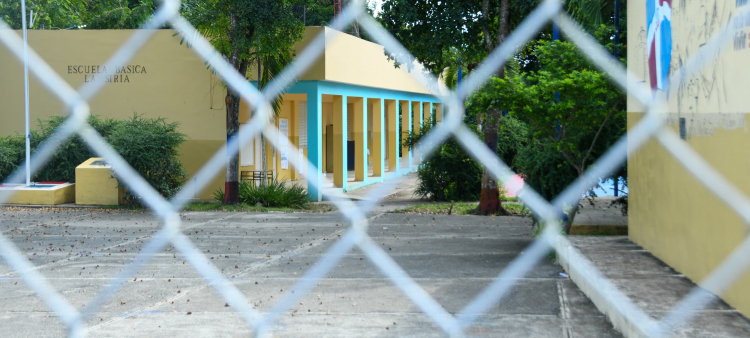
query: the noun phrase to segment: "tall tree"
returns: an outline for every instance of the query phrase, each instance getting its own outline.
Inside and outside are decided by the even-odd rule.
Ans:
[[[497,9],[490,8],[490,0],[482,0],[482,34],[487,52],[491,53],[495,48],[503,43],[510,33],[510,11],[509,4],[510,0],[501,0]],[[489,214],[500,213],[498,214],[508,215],[508,213],[502,206],[499,194],[499,183],[489,169],[485,166],[483,171],[480,201],[477,209],[484,213]],[[498,145],[498,128],[499,120],[502,116],[501,111],[502,107],[492,106],[487,111],[482,124],[485,144],[496,154]],[[505,77],[505,68],[501,67],[497,70],[496,77],[501,79]],[[490,31],[490,23],[496,22],[497,32]],[[497,14],[493,21],[491,14],[495,10]]]
[[[476,0],[460,0],[447,2],[440,0],[430,0],[415,2],[407,0],[385,0],[382,4],[380,19],[381,24],[417,59],[421,62],[426,69],[439,77],[450,63],[450,53],[445,53],[452,47],[457,48],[467,55],[481,55],[487,52],[479,38],[482,32],[478,19],[481,14],[480,3]],[[396,55],[387,55],[392,58]],[[411,67],[410,63],[404,66]]]
[[[183,14],[212,44],[239,73],[247,76],[251,61],[289,55],[293,52],[293,45],[303,37],[304,24],[294,16],[292,9],[293,2],[286,0],[190,0],[183,3]],[[228,155],[225,182],[225,204],[239,204],[239,151]],[[226,119],[227,143],[236,138],[240,127],[239,116],[240,95],[227,85],[226,106]]]
[[[546,198],[552,199],[583,174],[591,164],[624,134],[626,126],[625,95],[610,82],[606,74],[595,69],[578,51],[576,45],[558,41],[542,41],[534,46],[534,53],[542,64],[542,70],[517,75],[504,79],[495,78],[473,97],[472,105],[483,105],[490,108],[500,100],[512,115],[528,122],[533,136],[532,142],[521,150],[514,160],[514,165],[527,176],[526,182]],[[568,210],[564,231],[568,234],[578,208],[578,200]]]
[[[451,54],[444,52],[456,47],[465,54],[474,56],[479,60],[491,52],[507,38],[513,26],[519,23],[535,5],[535,0],[462,0],[449,2],[438,0],[428,0],[415,3],[405,0],[386,0],[382,6],[381,23],[424,65],[426,69],[439,76],[444,74],[445,70],[452,65]],[[478,209],[483,213],[506,213],[501,204],[498,183],[485,168],[483,175],[480,203]],[[493,107],[482,115],[484,140],[490,149],[497,152],[497,140],[498,122],[501,116],[501,109]],[[505,66],[497,70],[497,77],[502,78],[505,72]]]

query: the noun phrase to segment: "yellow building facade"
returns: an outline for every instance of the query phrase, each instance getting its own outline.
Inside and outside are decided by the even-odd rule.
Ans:
[[[442,105],[403,68],[397,70],[384,54],[383,47],[324,27],[307,27],[304,39],[295,46],[298,54],[319,34],[325,34],[326,44],[324,52],[283,96],[282,113],[272,121],[290,141],[288,148],[275,149],[267,142],[267,166],[279,180],[302,179],[320,183],[323,175],[333,175],[338,189],[349,190],[412,170],[417,163],[407,148],[402,160],[395,149],[399,137],[421,123],[442,117]],[[90,101],[91,113],[104,118],[126,119],[136,113],[150,118],[161,117],[170,122],[180,122],[179,130],[188,136],[180,151],[180,158],[190,178],[226,143],[225,118],[225,90],[220,78],[208,70],[202,59],[180,41],[172,30],[157,30],[146,44],[123,69],[105,69],[101,66],[133,32],[129,30],[80,30],[76,31],[30,30],[28,34],[29,46],[75,89],[89,81],[104,81],[108,84]],[[0,50],[0,137],[24,131],[23,65],[5,48]],[[33,128],[37,120],[56,115],[68,115],[61,103],[41,86],[35,77],[30,77],[30,114]],[[241,147],[241,171],[260,170],[260,140],[256,139]],[[203,191],[195,191],[193,198],[209,200],[216,189],[224,189],[224,171],[219,171]],[[310,173],[306,168],[292,168],[288,156],[308,156],[319,171]],[[349,178],[347,147],[351,140],[355,143],[353,179]],[[240,116],[241,123],[246,123],[252,116],[252,109],[242,101]],[[312,199],[321,200],[323,191],[311,188]],[[397,103],[404,110],[398,122]],[[301,150],[291,155],[292,146]]]
[[[720,0],[708,6],[700,2],[628,1],[628,69],[643,88],[651,91],[654,96],[667,99],[667,113],[660,114],[667,126],[681,135],[683,141],[742,192],[750,196],[750,158],[748,151],[750,144],[747,89],[750,85],[750,71],[746,59],[750,57],[749,22],[736,15],[748,5],[744,1]],[[629,238],[698,284],[749,236],[749,229],[736,214],[699,182],[656,140],[652,138],[628,160],[629,196]],[[708,56],[702,69],[685,77],[677,83],[670,83],[683,65],[699,53],[703,45],[729,23],[735,35],[719,52]],[[750,273],[745,272],[728,290],[711,290],[746,316],[750,316]],[[629,97],[628,108],[628,128],[635,126],[645,113],[645,108]]]

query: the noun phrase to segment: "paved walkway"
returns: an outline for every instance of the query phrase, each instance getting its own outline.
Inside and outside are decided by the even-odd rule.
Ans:
[[[534,240],[527,219],[514,217],[445,216],[378,213],[372,216],[369,233],[381,248],[450,313],[458,313]],[[228,213],[206,213],[190,212],[183,215],[183,232],[194,244],[247,298],[256,310],[266,311],[289,291],[305,272],[313,267],[345,231],[346,224],[337,213],[310,214]],[[29,211],[0,211],[0,230],[14,242],[49,283],[77,308],[84,306],[133,258],[159,227],[152,216],[139,212],[46,211],[36,209]],[[246,325],[174,248],[167,247],[146,264],[105,306],[88,321],[90,337],[245,337],[252,334]],[[275,337],[439,337],[444,335],[359,249],[348,252],[317,286],[285,312],[274,329]],[[472,337],[621,337],[605,318],[552,260],[545,258],[525,276],[516,280],[516,286],[504,300],[491,308],[467,332]],[[0,264],[0,337],[58,337],[67,335],[61,323],[6,265]]]
[[[578,235],[592,234],[597,235],[627,235],[628,217],[621,212],[621,207],[611,204],[616,199],[613,197],[597,197],[592,200],[584,199],[580,202],[581,206],[574,220],[574,223],[571,229],[571,234]]]
[[[662,318],[684,297],[697,285],[624,236],[567,236],[571,243],[616,287],[648,315],[655,319]],[[750,321],[717,297],[711,305],[697,313],[693,320],[670,336],[674,338],[702,337],[709,338],[717,338],[750,337]],[[607,313],[616,314],[618,312],[604,309]],[[590,291],[584,287],[584,292]]]

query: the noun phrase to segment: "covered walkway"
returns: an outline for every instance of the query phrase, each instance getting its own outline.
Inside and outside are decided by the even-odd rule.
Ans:
[[[411,132],[419,132],[426,125],[440,122],[443,117],[443,105],[432,93],[446,88],[427,89],[416,81],[405,67],[395,68],[385,55],[382,46],[323,27],[307,27],[306,38],[298,46],[298,52],[312,41],[312,37],[324,31],[326,38],[323,55],[283,95],[281,111],[275,122],[279,132],[280,149],[274,149],[266,142],[266,162],[269,170],[273,170],[279,180],[305,180],[312,201],[321,201],[323,191],[319,188],[324,174],[332,178],[334,190],[349,191],[415,170],[420,161],[420,156],[403,145],[403,140]],[[240,171],[258,170],[262,161],[260,139],[256,138],[254,142],[241,148]],[[293,156],[301,160],[306,159],[319,170],[314,171],[304,168],[292,168],[289,158]],[[248,121],[252,114],[248,106],[241,102],[240,121]],[[412,72],[422,72],[421,65],[414,63]],[[287,137],[292,146],[283,143]]]

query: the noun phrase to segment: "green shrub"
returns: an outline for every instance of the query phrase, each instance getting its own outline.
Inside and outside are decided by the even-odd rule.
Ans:
[[[309,202],[307,191],[300,185],[296,183],[289,185],[285,184],[274,179],[274,180],[265,186],[259,185],[255,185],[246,181],[239,181],[239,197],[240,203],[246,204],[252,206],[259,204],[265,207],[282,207],[302,209],[306,207]],[[213,195],[216,201],[222,202],[224,198],[224,191],[218,188]]]
[[[9,176],[15,169],[25,155],[25,145],[23,135],[11,135],[13,136],[0,137],[0,180],[5,181],[5,178]]]
[[[419,182],[414,194],[436,201],[475,201],[479,199],[481,190],[482,167],[463,150],[452,137],[419,166],[418,171]]]
[[[478,201],[481,193],[481,182],[483,171],[482,165],[474,161],[469,155],[453,138],[449,138],[443,145],[421,164],[418,170],[419,183],[415,192],[418,196],[436,201]],[[528,127],[525,123],[510,115],[506,115],[499,121],[498,138],[498,156],[510,166],[518,152],[528,144],[529,140]],[[434,128],[434,124],[428,124],[423,126],[420,133],[411,132],[404,140],[405,144],[411,148],[417,145],[420,140]],[[484,136],[476,130],[476,120],[475,115],[467,114],[464,120],[465,124],[474,131],[481,140]],[[504,197],[504,187],[500,185],[502,200],[513,200]]]
[[[135,116],[131,119],[120,121],[112,128],[111,132],[106,138],[107,142],[152,186],[165,197],[171,197],[179,190],[187,176],[179,159],[179,147],[185,140],[186,136],[177,131],[178,123],[167,123],[163,118],[148,119]]]
[[[452,136],[427,158],[420,165],[417,172],[419,181],[415,194],[421,197],[437,201],[475,201],[479,199],[481,190],[482,167],[471,158],[459,145]],[[410,148],[416,146],[423,136],[428,134],[435,125],[427,124],[422,127],[421,133],[412,132],[405,138],[404,143]]]
[[[178,157],[178,148],[184,141],[186,136],[177,131],[178,123],[168,123],[162,118],[148,119],[134,114],[133,118],[125,120],[103,119],[93,116],[87,121],[124,159],[160,193],[166,197],[171,197],[182,184],[187,176]],[[56,181],[75,182],[75,168],[89,158],[97,156],[85,144],[79,136],[74,136],[61,144],[43,167],[32,177],[32,181]],[[23,135],[17,134],[0,138],[0,181],[4,181],[25,159],[25,140]],[[57,128],[64,122],[64,117],[55,116],[39,121],[37,130],[31,130],[32,137],[31,146],[32,152],[52,135]]]

